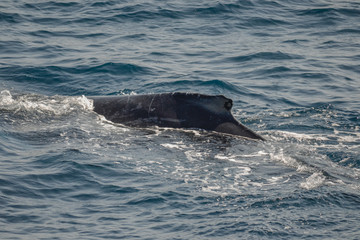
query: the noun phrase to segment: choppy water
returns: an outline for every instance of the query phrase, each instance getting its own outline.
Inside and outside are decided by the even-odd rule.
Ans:
[[[5,1],[0,2],[0,231],[1,239],[224,239],[359,239],[360,203],[360,100],[360,29],[360,3],[356,1],[195,1],[23,1]],[[233,114],[242,122],[265,137],[268,141],[256,142],[198,131],[129,128],[110,123],[92,111],[92,103],[84,96],[170,92],[174,91],[197,92],[207,94],[222,94],[234,100]]]

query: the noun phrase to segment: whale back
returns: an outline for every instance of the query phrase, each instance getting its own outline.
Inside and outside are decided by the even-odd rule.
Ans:
[[[237,135],[254,139],[262,139],[261,137],[237,121],[231,114],[231,109],[233,104],[232,100],[221,95],[208,95],[193,93],[170,93],[139,95],[110,96],[96,97],[88,97],[93,100],[94,107],[94,111],[102,115],[107,119],[113,122],[131,126],[141,127],[154,126],[180,128],[196,128]]]

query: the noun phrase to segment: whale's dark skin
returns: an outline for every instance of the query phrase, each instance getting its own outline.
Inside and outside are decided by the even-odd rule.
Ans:
[[[102,115],[107,119],[115,123],[121,123],[128,126],[139,127],[157,126],[161,127],[184,128],[194,128],[201,129],[240,136],[252,139],[265,140],[260,136],[240,123],[233,117],[230,110],[233,104],[232,100],[220,95],[213,96],[194,93],[182,93],[176,92],[174,93],[168,93],[141,95],[108,96],[88,97],[93,100],[94,111]]]

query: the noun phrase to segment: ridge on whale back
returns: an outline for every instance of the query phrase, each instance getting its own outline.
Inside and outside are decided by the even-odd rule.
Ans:
[[[221,95],[207,95],[195,93],[187,93],[175,92],[169,93],[138,95],[106,96],[93,96],[89,97],[93,102],[95,112],[102,115],[107,119],[115,123],[121,123],[128,126],[141,127],[153,126],[179,128],[196,128],[240,136],[252,139],[265,140],[260,136],[240,123],[233,117],[230,110],[233,104],[232,100]]]

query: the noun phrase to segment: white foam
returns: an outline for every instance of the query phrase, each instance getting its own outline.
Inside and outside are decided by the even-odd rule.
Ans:
[[[14,100],[10,92],[11,91],[5,90],[4,90],[0,92],[0,107],[2,107],[13,104],[14,102]]]
[[[326,177],[321,173],[315,172],[317,173],[314,173],[305,180],[305,182],[302,182],[300,185],[301,187],[310,190],[308,189],[312,189],[317,188],[321,186],[325,183],[326,179]]]
[[[237,160],[232,156],[227,156],[218,154],[213,157],[220,160],[224,160],[233,162],[237,162]]]
[[[185,155],[189,161],[194,161],[198,159],[203,159],[203,157],[204,153],[195,151],[196,150],[187,150],[189,151],[185,151]]]
[[[296,139],[299,141],[309,140],[313,140],[324,141],[329,140],[328,138],[322,135],[314,134],[307,134],[297,133],[285,131],[277,131],[274,133],[278,134],[287,139],[292,138]]]
[[[93,101],[87,98],[83,95],[81,97],[77,97],[76,100],[80,106],[82,106],[84,110],[93,110]]]
[[[75,97],[55,96],[47,97],[49,96],[31,94],[27,94],[14,97],[11,94],[8,90],[3,90],[0,94],[0,108],[17,113],[19,112],[26,113],[61,115],[67,114],[74,111],[91,111],[93,108],[93,102],[84,96]]]
[[[270,159],[276,161],[281,162],[290,167],[294,168],[299,172],[308,172],[312,170],[307,166],[301,163],[295,159],[287,154],[284,153],[284,149],[281,148],[277,151],[275,151],[269,154],[270,155]]]
[[[169,149],[184,149],[186,148],[186,144],[185,146],[182,142],[177,142],[173,143],[169,143],[159,144],[162,146]]]

